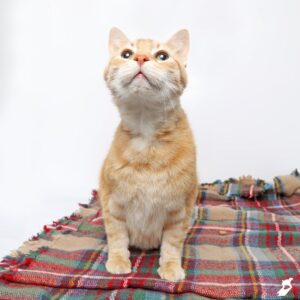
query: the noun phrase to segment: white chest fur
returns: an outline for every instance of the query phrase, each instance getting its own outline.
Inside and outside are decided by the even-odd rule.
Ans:
[[[146,193],[140,191],[128,204],[125,210],[126,218],[126,223],[129,235],[130,245],[132,245],[143,249],[156,248],[160,246],[162,235],[163,227],[165,222],[166,214],[166,209],[161,201],[154,198],[150,198]]]
[[[163,230],[168,218],[168,214],[180,207],[184,207],[184,199],[183,195],[178,195],[169,184],[170,180],[168,173],[162,173],[144,170],[136,170],[129,167],[125,167],[118,170],[115,179],[118,185],[112,196],[110,207],[111,212],[124,220],[129,234],[129,239],[130,245],[145,249],[156,248],[160,246],[162,238]],[[133,152],[136,154],[133,159],[143,160],[149,149],[154,146],[152,139],[152,135],[164,120],[167,112],[174,108],[173,105],[179,101],[175,98],[171,106],[171,102],[162,109],[158,106],[154,107],[145,106],[142,101],[132,101],[130,105],[123,105],[119,107],[123,123],[133,133],[138,134],[130,142],[127,149],[124,150],[124,157],[130,161]],[[183,209],[182,213],[185,213]]]
[[[112,214],[124,220],[129,234],[130,245],[135,246],[139,248],[146,249],[156,248],[160,246],[162,237],[163,229],[168,219],[168,214],[173,211],[184,207],[184,199],[183,195],[179,195],[167,184],[168,180],[167,175],[153,174],[151,176],[146,172],[134,171],[140,173],[132,175],[132,171],[125,168],[119,175],[119,182],[118,187],[112,195],[110,203],[110,210]],[[121,179],[130,175],[136,179],[130,182]],[[182,208],[182,215],[186,212]]]

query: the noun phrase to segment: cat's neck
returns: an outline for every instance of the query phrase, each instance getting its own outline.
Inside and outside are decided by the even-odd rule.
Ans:
[[[121,118],[121,123],[124,128],[128,130],[132,134],[141,136],[147,139],[152,137],[156,131],[163,127],[166,123],[170,122],[172,118],[181,108],[180,102],[178,97],[178,99],[167,100],[163,101],[158,101],[154,103],[138,99],[132,99],[132,101],[127,101],[119,105],[118,106]]]

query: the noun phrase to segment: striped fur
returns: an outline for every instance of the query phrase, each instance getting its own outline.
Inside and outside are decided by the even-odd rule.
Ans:
[[[187,79],[185,69],[188,47],[188,34],[186,30],[179,31],[167,43],[161,43],[148,39],[139,39],[131,42],[120,30],[113,28],[110,34],[110,47],[111,59],[105,71],[105,79],[120,113],[121,121],[117,129],[110,149],[102,168],[100,179],[101,202],[108,241],[109,256],[106,267],[109,272],[115,274],[131,273],[129,245],[146,250],[160,247],[161,251],[158,273],[164,279],[175,281],[185,278],[181,263],[181,252],[198,190],[198,181],[196,171],[196,150],[191,130],[186,115],[180,105],[179,98],[185,88]],[[160,60],[158,54],[163,52],[168,54],[167,60]],[[128,58],[121,57],[123,51],[131,51]]]

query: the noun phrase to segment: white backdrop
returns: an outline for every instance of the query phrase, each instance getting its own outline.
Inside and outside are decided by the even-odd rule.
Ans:
[[[118,26],[132,38],[147,37],[163,40],[168,38],[179,29],[188,28],[191,35],[191,49],[188,67],[189,85],[182,99],[182,104],[190,118],[198,148],[198,171],[202,182],[248,174],[269,180],[275,175],[285,174],[300,166],[299,118],[300,74],[300,1],[261,1],[208,1],[151,0],[112,1],[72,0],[30,1],[0,0],[0,219],[0,256],[4,255],[35,233],[44,225],[64,215],[68,215],[75,209],[78,202],[84,202],[88,199],[91,189],[97,187],[98,173],[119,120],[117,111],[104,84],[102,73],[108,58],[107,43],[109,29],[113,26]]]

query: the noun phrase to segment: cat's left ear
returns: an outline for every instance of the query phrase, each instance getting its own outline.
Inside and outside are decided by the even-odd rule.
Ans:
[[[126,45],[130,43],[130,42],[126,35],[119,29],[115,27],[114,27],[110,30],[109,39],[109,51],[111,56],[115,56],[115,55],[119,54],[121,48],[126,46]]]
[[[168,47],[177,57],[184,66],[186,66],[189,49],[189,34],[188,30],[184,29],[182,29],[176,33],[168,40],[166,44]]]

